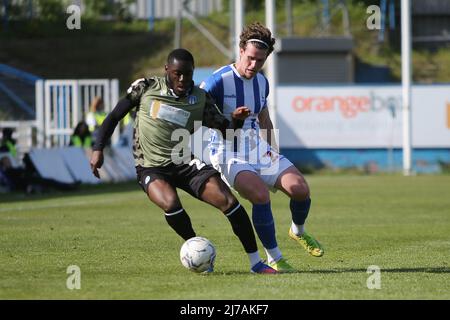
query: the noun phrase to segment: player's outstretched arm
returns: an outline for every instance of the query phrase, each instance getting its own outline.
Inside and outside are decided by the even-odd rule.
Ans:
[[[91,169],[94,175],[98,178],[100,177],[98,170],[103,164],[103,150],[107,142],[111,136],[120,120],[125,117],[126,114],[134,107],[131,101],[127,98],[123,98],[118,102],[116,106],[108,115],[98,130],[98,134],[95,142],[93,148],[93,152],[90,161]]]

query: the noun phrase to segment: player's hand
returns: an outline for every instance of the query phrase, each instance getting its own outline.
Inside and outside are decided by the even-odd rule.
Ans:
[[[93,175],[100,179],[100,175],[98,170],[103,164],[104,159],[103,152],[104,151],[93,151],[92,156],[91,154],[90,164]]]
[[[270,158],[272,162],[276,161],[279,157],[279,153],[276,151],[272,149],[270,149],[265,153],[265,157],[266,156]]]
[[[250,114],[251,112],[249,108],[244,106],[243,106],[236,108],[231,115],[233,119],[241,120],[245,120]]]

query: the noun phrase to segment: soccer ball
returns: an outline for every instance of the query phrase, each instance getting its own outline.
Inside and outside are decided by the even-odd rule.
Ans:
[[[207,239],[203,237],[194,237],[187,240],[182,246],[180,252],[180,259],[183,266],[190,270],[194,272],[200,273],[205,272],[212,272],[214,267],[214,263],[216,255],[216,251],[214,245]]]

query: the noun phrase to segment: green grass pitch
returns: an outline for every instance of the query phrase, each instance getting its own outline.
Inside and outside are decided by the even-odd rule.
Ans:
[[[0,195],[0,299],[235,299],[450,299],[450,175],[405,177],[397,176],[307,176],[312,194],[312,207],[306,228],[325,245],[325,255],[321,258],[311,257],[286,235],[291,220],[287,198],[279,192],[271,195],[279,246],[292,265],[298,269],[298,273],[267,276],[250,274],[247,257],[226,219],[219,211],[180,192],[181,199],[190,216],[197,234],[208,238],[215,244],[217,251],[215,273],[205,276],[195,274],[184,268],[179,261],[179,250],[183,242],[167,225],[161,211],[148,200],[137,184],[107,185],[84,188],[76,193],[62,193],[40,196]],[[67,267],[75,264],[81,269],[81,289],[70,290],[66,287]],[[380,267],[381,289],[368,289],[367,280],[371,276],[366,269],[373,264]],[[250,214],[252,208],[246,200],[242,201]],[[258,243],[261,254],[263,247]]]

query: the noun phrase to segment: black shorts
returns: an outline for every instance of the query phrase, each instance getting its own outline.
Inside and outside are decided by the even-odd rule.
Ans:
[[[220,173],[211,166],[204,163],[199,160],[196,162],[192,162],[189,164],[177,164],[179,165],[172,164],[162,167],[144,167],[138,166],[136,167],[137,179],[144,192],[147,193],[148,185],[154,180],[161,179],[167,182],[175,188],[179,188],[187,192],[200,200],[200,194],[205,183],[211,176],[216,175],[220,178]]]

